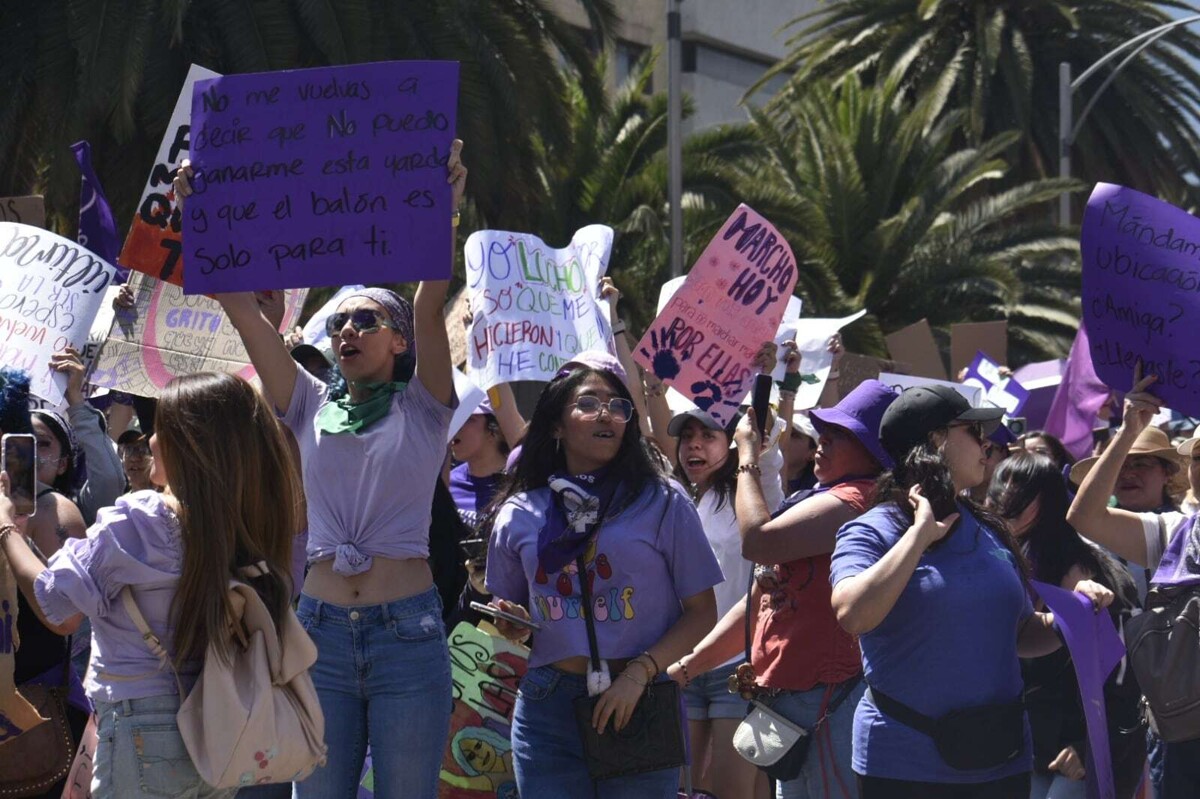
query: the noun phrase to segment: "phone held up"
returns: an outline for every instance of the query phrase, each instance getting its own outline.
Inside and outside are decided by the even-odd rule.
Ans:
[[[33,515],[36,509],[36,438],[30,434],[4,434],[0,440],[0,469],[8,475],[11,500],[18,515]]]
[[[474,601],[470,601],[469,605],[471,609],[497,620],[503,620],[521,627],[536,631],[541,630],[541,625],[533,621],[501,610],[495,607]]]

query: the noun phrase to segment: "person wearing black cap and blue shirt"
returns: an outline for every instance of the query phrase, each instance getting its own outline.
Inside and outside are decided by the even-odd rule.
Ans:
[[[1060,647],[1051,614],[1035,612],[1030,600],[1027,565],[1002,520],[963,494],[983,481],[985,471],[984,440],[1000,424],[1001,408],[974,408],[952,388],[922,385],[905,390],[883,415],[879,437],[895,465],[880,478],[875,507],[839,530],[831,566],[832,606],[840,624],[859,639],[868,689],[855,712],[852,761],[863,799],[1025,799],[1029,796],[1032,749],[1022,701],[1023,687],[1018,657],[1037,657]],[[1112,594],[1101,586],[1079,585],[1099,608],[1112,602]]]

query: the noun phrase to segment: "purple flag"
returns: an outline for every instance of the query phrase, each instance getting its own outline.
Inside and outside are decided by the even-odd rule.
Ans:
[[[122,246],[113,214],[102,187],[92,167],[89,141],[83,140],[71,145],[81,173],[80,209],[77,241],[101,257],[115,268],[121,283],[128,279],[128,270],[118,266],[117,259]]]
[[[1092,444],[1092,431],[1099,411],[1109,397],[1110,389],[1097,377],[1090,354],[1090,345],[1086,328],[1082,323],[1071,348],[1061,381],[1055,394],[1045,425],[1046,432],[1057,436],[1072,455],[1079,459],[1090,455]]]
[[[1088,736],[1086,763],[1088,799],[1116,799],[1112,770],[1103,687],[1109,675],[1125,655],[1125,647],[1118,634],[1107,611],[1096,612],[1088,599],[1080,594],[1034,580],[1033,586],[1054,616],[1070,653],[1077,677]]]
[[[1197,527],[1196,515],[1188,517],[1173,530],[1165,551],[1151,582],[1154,586],[1177,587],[1190,586],[1200,583],[1200,531]]]

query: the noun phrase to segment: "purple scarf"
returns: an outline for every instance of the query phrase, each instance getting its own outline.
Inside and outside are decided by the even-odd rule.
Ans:
[[[547,481],[552,493],[552,501],[546,515],[546,520],[538,536],[538,558],[540,564],[548,574],[556,573],[583,553],[589,540],[607,511],[620,482],[607,468],[575,476],[555,473]]]
[[[1189,586],[1200,584],[1200,531],[1196,526],[1196,514],[1188,517],[1174,530],[1161,560],[1151,582],[1154,586],[1173,587]]]

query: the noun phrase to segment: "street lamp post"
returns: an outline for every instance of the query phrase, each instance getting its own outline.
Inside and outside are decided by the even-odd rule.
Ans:
[[[1167,23],[1131,38],[1103,56],[1072,81],[1070,63],[1060,62],[1059,76],[1059,177],[1071,177],[1070,151],[1083,123],[1102,95],[1130,62],[1168,33],[1176,28],[1200,21],[1200,13]],[[1115,67],[1084,107],[1078,119],[1073,119],[1073,97],[1075,92],[1102,67],[1132,47],[1131,52]],[[1069,194],[1060,194],[1059,221],[1061,225],[1069,225],[1071,221]]]
[[[670,268],[672,277],[679,277],[683,271],[683,216],[681,203],[682,197],[682,54],[680,0],[666,0],[668,53],[668,197],[670,213]]]

